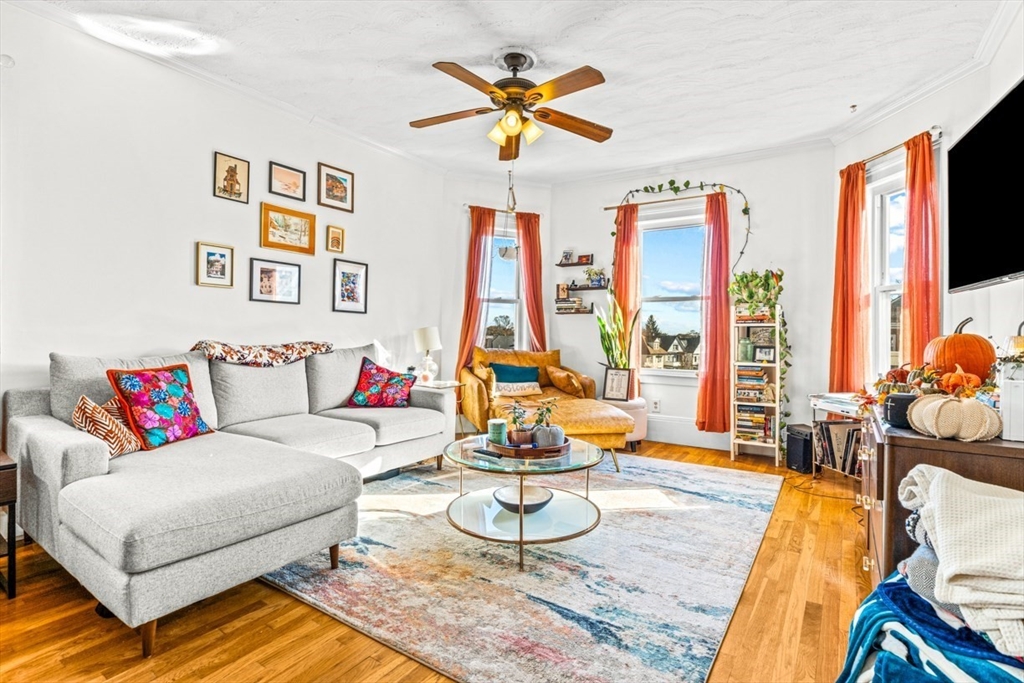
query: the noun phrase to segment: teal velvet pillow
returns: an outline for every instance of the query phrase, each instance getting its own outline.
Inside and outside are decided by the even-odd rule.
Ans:
[[[493,363],[489,367],[493,370],[497,382],[502,383],[510,383],[539,382],[539,368],[535,366],[517,366]]]

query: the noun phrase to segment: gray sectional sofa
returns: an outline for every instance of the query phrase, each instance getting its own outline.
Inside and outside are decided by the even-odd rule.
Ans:
[[[156,358],[122,359],[88,358],[51,354],[50,389],[9,391],[5,396],[5,431],[9,454],[19,462],[19,523],[29,536],[37,541],[108,609],[130,627],[141,627],[144,656],[152,653],[157,618],[324,548],[331,548],[332,567],[337,565],[337,543],[357,534],[357,500],[364,478],[438,456],[455,434],[455,398],[452,392],[413,387],[410,408],[342,408],[355,387],[363,356],[376,357],[373,344],[316,355],[289,365],[261,369],[207,360],[201,352]],[[199,411],[215,433],[109,460],[105,443],[71,426],[71,412],[82,394],[101,404],[114,396],[105,375],[106,369],[155,367],[187,362]]]

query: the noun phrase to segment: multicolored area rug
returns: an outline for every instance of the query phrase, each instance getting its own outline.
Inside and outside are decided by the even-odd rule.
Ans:
[[[366,486],[360,501],[359,537],[341,545],[341,569],[331,572],[326,550],[264,576],[267,581],[371,637],[455,679],[470,683],[605,682],[705,681],[758,550],[782,482],[782,477],[621,455],[622,474],[616,473],[609,458],[591,472],[591,497],[603,511],[600,525],[588,535],[562,543],[526,547],[526,572],[518,571],[518,548],[472,538],[449,525],[444,511],[458,493],[458,472],[448,463],[443,471],[422,467]],[[515,480],[466,471],[465,490],[483,489]],[[543,477],[545,485],[583,492],[584,473]]]

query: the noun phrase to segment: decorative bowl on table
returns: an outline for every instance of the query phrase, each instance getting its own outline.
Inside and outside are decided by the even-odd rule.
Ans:
[[[539,511],[549,504],[554,494],[548,489],[540,486],[526,485],[523,489],[523,514],[531,514]],[[508,485],[495,490],[493,496],[502,508],[514,514],[519,514],[519,485]]]

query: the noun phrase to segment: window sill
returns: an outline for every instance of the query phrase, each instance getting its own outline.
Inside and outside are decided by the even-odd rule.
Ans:
[[[694,387],[698,386],[697,371],[693,370],[670,370],[648,369],[640,369],[640,378],[641,384],[654,385],[690,386]]]

